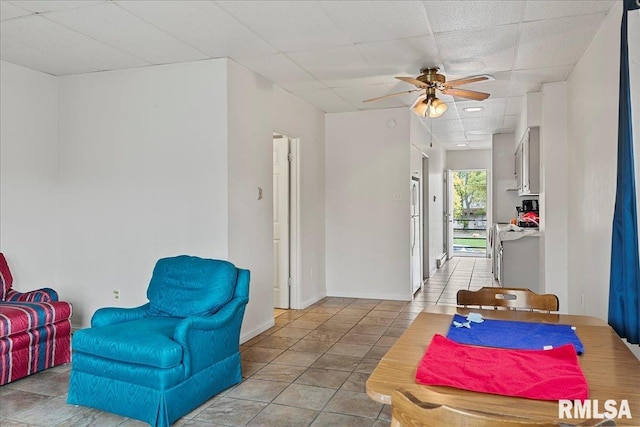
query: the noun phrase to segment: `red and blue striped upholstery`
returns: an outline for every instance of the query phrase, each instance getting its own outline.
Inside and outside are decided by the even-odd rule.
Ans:
[[[70,362],[70,338],[71,327],[70,318],[72,311],[71,303],[63,302],[0,302],[0,385],[4,384],[51,367]]]
[[[67,302],[59,302],[57,293],[52,289],[48,288],[22,293],[12,289],[13,280],[4,255],[0,252],[0,386],[7,383],[48,368],[70,362],[70,346],[72,305]]]

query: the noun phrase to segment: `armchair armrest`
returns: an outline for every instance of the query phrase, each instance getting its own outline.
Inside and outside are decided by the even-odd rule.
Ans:
[[[185,375],[189,376],[209,366],[217,361],[225,358],[237,352],[239,347],[239,336],[245,307],[248,301],[247,297],[237,297],[232,300],[219,311],[209,316],[201,316],[185,318],[177,325],[174,331],[174,340],[183,346],[184,352]]]
[[[120,323],[143,318],[147,316],[149,307],[149,303],[133,308],[105,307],[97,310],[92,317],[91,322],[91,327],[105,326],[107,325]]]
[[[5,301],[39,302],[54,302],[58,301],[58,295],[56,291],[50,288],[43,288],[34,290],[22,293],[11,289],[6,293]]]

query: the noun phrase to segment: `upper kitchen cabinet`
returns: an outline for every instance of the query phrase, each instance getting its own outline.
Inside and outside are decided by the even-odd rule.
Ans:
[[[519,195],[538,195],[540,188],[540,134],[539,127],[535,126],[526,129],[519,144],[518,144],[515,155],[515,169],[516,185]]]

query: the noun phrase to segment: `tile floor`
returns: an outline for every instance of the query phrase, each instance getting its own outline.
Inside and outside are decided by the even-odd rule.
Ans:
[[[390,425],[390,408],[368,398],[365,392],[366,379],[389,348],[424,307],[431,304],[455,304],[455,295],[458,289],[471,289],[493,285],[490,260],[483,258],[452,258],[428,280],[423,291],[418,292],[413,302],[342,298],[326,298],[305,310],[288,310],[276,318],[274,327],[241,345],[244,381],[214,397],[178,421],[175,426],[192,427],[223,426],[333,426],[378,427]],[[83,407],[66,405],[66,396],[70,364],[45,371],[0,387],[0,424],[4,427],[29,426],[116,426],[131,427],[148,425],[138,421]]]

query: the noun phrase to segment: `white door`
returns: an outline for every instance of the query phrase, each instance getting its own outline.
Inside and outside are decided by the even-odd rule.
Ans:
[[[411,220],[410,239],[411,278],[412,294],[416,292],[422,286],[422,276],[421,239],[421,226],[420,203],[420,182],[418,178],[412,177],[411,190],[410,194],[411,200],[411,207],[410,216]]]
[[[273,140],[273,216],[274,220],[273,229],[274,273],[273,281],[274,293],[274,308],[289,309],[289,192],[289,138],[277,134]]]
[[[448,168],[447,173],[447,181],[446,183],[447,187],[446,191],[447,196],[446,215],[445,215],[447,230],[447,259],[450,259],[453,255],[453,245],[454,213],[453,215],[454,207],[454,199],[453,190],[454,192],[453,177],[454,171]]]

